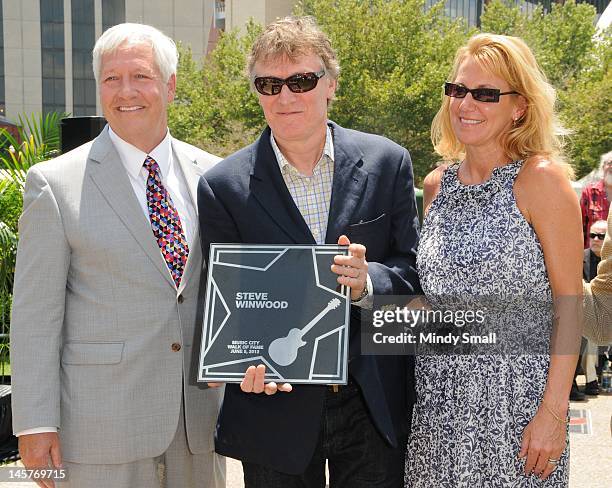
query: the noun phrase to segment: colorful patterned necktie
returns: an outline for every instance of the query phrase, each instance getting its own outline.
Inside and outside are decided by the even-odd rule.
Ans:
[[[169,270],[178,289],[187,260],[189,251],[178,213],[169,194],[161,181],[159,166],[157,162],[148,155],[143,165],[148,172],[146,194],[149,214],[153,232]]]

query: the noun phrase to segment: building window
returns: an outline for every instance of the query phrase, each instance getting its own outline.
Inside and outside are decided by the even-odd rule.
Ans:
[[[446,0],[445,2],[444,11],[445,15],[453,19],[460,17],[464,19],[470,26],[474,26],[479,25],[480,15],[482,8],[483,0]],[[437,4],[442,0],[426,0],[425,4],[425,8],[428,9]]]
[[[71,2],[72,24],[72,51],[73,83],[73,114],[77,116],[96,115],[96,86],[92,68],[91,55],[95,40],[94,0],[80,0]]]
[[[65,94],[65,67],[64,44],[64,21],[63,0],[40,0],[41,32],[42,85],[42,109],[45,114],[52,111],[62,112],[66,111]]]
[[[102,30],[104,31],[113,26],[125,22],[125,0],[102,0]]]
[[[215,0],[215,28],[221,30],[225,30],[225,0]]]

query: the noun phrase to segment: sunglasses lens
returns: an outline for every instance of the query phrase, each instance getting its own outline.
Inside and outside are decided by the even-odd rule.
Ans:
[[[319,73],[307,73],[294,75],[284,80],[273,77],[257,77],[254,81],[254,86],[259,93],[265,95],[276,95],[280,93],[282,89],[282,86],[286,84],[293,93],[300,93],[307,92],[313,89],[317,86],[319,78],[324,75],[324,71]]]
[[[254,85],[258,92],[264,95],[274,95],[279,93],[282,87],[282,81],[277,79],[268,77],[259,77],[254,79]]]
[[[316,87],[318,82],[318,78],[314,74],[308,73],[293,76],[286,80],[287,85],[292,92],[297,93],[301,93],[310,91]]]
[[[481,88],[481,89],[472,90],[472,95],[474,99],[483,102],[498,102],[499,100],[500,91],[496,89]]]
[[[445,85],[445,95],[450,97],[461,98],[465,97],[467,93],[467,89],[463,86],[452,83],[447,82]]]

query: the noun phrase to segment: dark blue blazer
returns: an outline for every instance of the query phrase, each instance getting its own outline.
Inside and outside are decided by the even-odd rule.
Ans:
[[[345,129],[330,121],[333,135],[335,164],[326,243],[336,243],[339,235],[346,234],[350,240],[367,246],[366,259],[375,294],[412,294],[420,292],[415,264],[418,239],[418,222],[410,157],[407,150],[383,137]],[[270,129],[266,128],[255,143],[230,156],[207,172],[200,180],[198,190],[199,219],[204,256],[208,258],[210,243],[311,244],[315,241],[286,187],[270,142]],[[238,385],[228,384],[219,417],[216,435],[216,450],[219,454],[266,466],[292,475],[305,472],[317,442],[326,386],[296,385],[290,394],[281,393],[271,396],[242,393]],[[360,386],[372,419],[382,437],[393,446],[408,432],[414,396],[413,358],[406,356],[374,356],[361,354],[360,333],[360,309],[352,306],[349,345],[349,374]]]

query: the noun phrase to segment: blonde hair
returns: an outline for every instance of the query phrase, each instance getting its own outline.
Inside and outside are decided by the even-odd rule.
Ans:
[[[328,37],[318,26],[313,18],[309,16],[301,17],[286,17],[269,24],[255,41],[252,47],[251,52],[247,60],[247,70],[249,78],[252,82],[255,75],[254,70],[256,63],[285,57],[291,61],[295,61],[302,56],[314,55],[319,57],[328,76],[335,80],[338,79],[340,68],[336,53]]]
[[[467,44],[459,49],[455,57],[450,78],[451,82],[455,80],[460,66],[467,58],[471,58],[485,71],[506,81],[512,91],[516,91],[524,97],[527,103],[525,111],[502,137],[500,143],[506,156],[511,160],[526,159],[532,156],[543,156],[563,167],[568,177],[574,177],[573,168],[566,162],[563,152],[563,136],[569,133],[561,124],[555,111],[556,91],[547,80],[530,49],[522,39],[515,37],[482,33],[471,37]],[[435,151],[446,160],[456,160],[465,158],[465,147],[457,138],[452,128],[450,118],[450,98],[443,95],[442,105],[432,123],[431,136]]]

